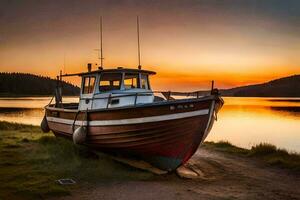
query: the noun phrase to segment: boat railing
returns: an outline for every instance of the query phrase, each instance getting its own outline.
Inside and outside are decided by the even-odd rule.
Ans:
[[[109,94],[109,95],[105,97],[101,97],[93,96],[92,98],[82,97],[81,96],[80,100],[98,100],[103,99],[103,100],[107,99],[107,103],[106,107],[108,108],[111,103],[113,99],[118,99],[128,97],[134,97],[134,101],[133,105],[136,105],[137,103],[138,97],[143,96],[153,95],[157,98],[161,98],[161,100],[168,101],[177,100],[171,96],[182,96],[195,98],[199,98],[206,95],[211,94],[211,91],[204,91],[186,92],[182,92],[162,91],[146,91],[144,92],[113,92]],[[156,94],[160,94],[165,98],[159,97],[161,96],[156,96]]]
[[[181,92],[163,91],[150,91],[152,92],[127,93],[126,95],[122,95],[114,96],[110,95],[108,98],[107,105],[107,109],[113,98],[118,98],[134,96],[134,107],[137,103],[137,100],[139,96],[154,95],[156,98],[160,96],[155,96],[155,94],[161,94],[165,99],[163,100],[168,101],[177,100],[171,96],[181,96],[190,97],[199,98],[210,93],[210,91],[204,91],[186,92]]]
[[[115,99],[130,97],[134,97],[134,102],[133,106],[137,104],[138,97],[143,96],[148,96],[154,95],[156,99],[157,98],[161,99],[161,101],[168,101],[177,100],[171,96],[179,96],[186,97],[199,98],[206,95],[210,94],[210,91],[204,91],[186,92],[182,92],[162,91],[148,91],[146,92],[113,92],[108,95],[109,96],[104,97],[100,97],[94,96],[90,98],[86,97],[80,97],[80,100],[103,100],[107,99],[107,107],[108,107],[112,100]],[[63,99],[61,100],[64,100],[60,102],[58,107],[63,107],[63,104],[68,103]],[[53,96],[50,101],[46,106],[48,106],[52,103],[55,98]],[[156,95],[160,95],[161,96],[156,96]],[[100,94],[102,93],[98,93],[96,94]],[[69,103],[73,103],[75,102],[71,102]]]
[[[218,90],[213,88],[213,81],[211,90],[202,90],[190,92],[182,92],[162,91],[153,91],[127,92],[129,91],[123,92],[110,92],[108,96],[104,97],[94,96],[98,94],[104,94],[102,93],[95,93],[92,98],[84,97],[80,97],[80,100],[92,100],[107,99],[107,103],[106,107],[108,108],[111,103],[113,99],[118,99],[128,97],[134,97],[134,101],[133,105],[135,106],[136,105],[138,101],[138,97],[141,96],[154,95],[154,98],[159,98],[161,102],[162,101],[167,101],[178,100],[172,97],[173,96],[180,96],[185,97],[200,98],[204,96],[218,94]],[[61,101],[59,106],[57,107],[63,107],[64,103]],[[53,101],[53,97],[49,103],[48,106]],[[163,97],[159,96],[155,96],[157,95],[161,94]]]
[[[166,97],[166,100],[172,100],[171,96],[179,96],[194,97],[198,98],[202,96],[210,94],[210,91],[206,91],[188,92],[181,92],[163,91],[149,91],[145,92],[125,92],[127,93],[121,92],[113,92],[109,93],[110,95],[106,97],[92,97],[93,100],[94,99],[102,99],[115,98],[122,97],[139,96],[143,96],[159,94],[159,93]],[[91,99],[91,98],[87,97],[83,97],[80,99]],[[112,96],[114,95],[119,95],[117,96]],[[102,93],[98,93],[96,94],[100,94]]]

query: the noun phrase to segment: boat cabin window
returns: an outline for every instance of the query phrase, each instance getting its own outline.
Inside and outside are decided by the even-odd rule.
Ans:
[[[122,74],[120,73],[104,73],[100,75],[99,90],[101,92],[105,92],[113,90],[120,90],[122,78]]]
[[[148,76],[144,74],[141,74],[141,88],[144,89],[149,89],[148,80]]]
[[[124,87],[125,89],[129,89],[140,88],[139,79],[139,74],[135,73],[125,73],[124,82]]]
[[[93,93],[94,88],[95,84],[95,77],[93,76],[86,76],[88,77],[84,77],[83,82],[83,87],[84,85],[83,89],[82,94],[88,94]]]

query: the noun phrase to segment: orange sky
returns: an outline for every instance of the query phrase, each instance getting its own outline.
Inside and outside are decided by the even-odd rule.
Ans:
[[[216,87],[225,88],[248,84],[259,83],[275,78],[300,73],[300,23],[300,2],[291,0],[285,1],[274,0],[256,1],[240,1],[236,0],[218,1],[214,0],[208,1],[140,1],[136,0],[118,1],[98,1],[94,0],[80,1],[44,1],[39,3],[30,0],[22,2],[12,0],[0,2],[0,71],[13,71],[33,73],[54,77],[61,69],[69,73],[86,70],[86,63],[90,62],[97,63],[97,52],[93,50],[99,46],[98,33],[98,23],[99,15],[103,15],[104,25],[104,64],[110,68],[116,66],[137,67],[137,55],[135,17],[139,14],[141,23],[141,48],[143,69],[155,70],[158,74],[151,78],[154,90],[196,90],[210,87],[210,80],[216,80]]]

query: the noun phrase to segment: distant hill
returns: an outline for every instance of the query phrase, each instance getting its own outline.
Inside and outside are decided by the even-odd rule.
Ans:
[[[0,96],[38,96],[53,95],[56,84],[56,80],[46,77],[31,74],[23,73],[0,73]],[[244,86],[228,89],[219,90],[223,96],[250,97],[300,97],[300,75],[294,75],[292,76],[286,77],[270,81],[266,83]],[[79,95],[80,88],[69,83],[63,81],[63,95],[72,96]]]
[[[56,80],[46,77],[31,74],[23,73],[0,73],[0,96],[36,96],[53,95],[56,85]],[[71,96],[78,95],[80,91],[79,87],[78,87],[66,82],[63,82],[63,95]]]
[[[225,90],[220,90],[221,94],[224,96],[248,97],[300,97],[300,75],[295,75],[291,76],[278,79],[273,80],[266,83],[239,87],[234,88]]]

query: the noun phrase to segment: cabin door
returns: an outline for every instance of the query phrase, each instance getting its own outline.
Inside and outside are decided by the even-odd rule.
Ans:
[[[94,76],[85,76],[84,78],[83,76],[82,86],[79,105],[79,110],[88,110],[92,109],[93,99],[94,92],[95,86],[96,77]]]
[[[82,110],[91,110],[92,108],[92,104],[93,100],[92,96],[94,95],[84,95],[80,98],[79,109]]]

